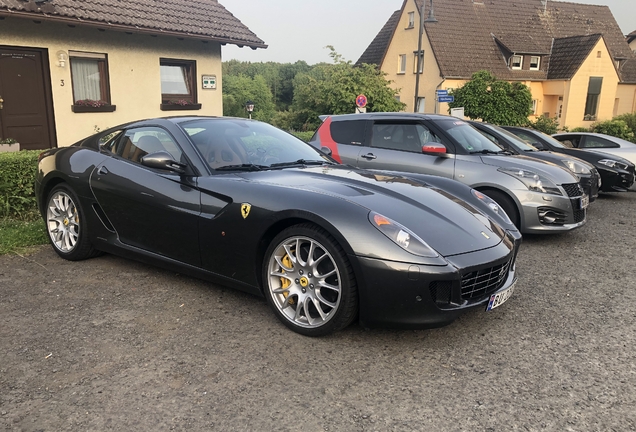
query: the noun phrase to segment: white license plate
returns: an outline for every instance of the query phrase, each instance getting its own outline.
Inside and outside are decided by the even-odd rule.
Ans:
[[[584,195],[581,199],[580,204],[580,209],[586,209],[589,205],[589,197],[588,195]]]
[[[489,311],[501,305],[507,301],[512,295],[514,291],[515,284],[514,284],[504,291],[491,295],[486,311]]]

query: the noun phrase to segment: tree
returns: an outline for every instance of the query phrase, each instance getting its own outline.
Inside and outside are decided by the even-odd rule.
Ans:
[[[367,112],[400,111],[406,106],[396,99],[396,91],[390,87],[391,81],[386,79],[386,74],[374,66],[365,64],[358,66],[354,66],[348,61],[344,61],[341,55],[336,52],[332,46],[328,46],[334,64],[320,64],[313,67],[309,72],[296,75],[294,82],[294,100],[291,108],[294,113],[294,128],[305,130],[315,129],[320,123],[318,116],[325,114],[342,114],[353,113],[355,109],[355,99],[360,94],[365,94],[368,99]]]
[[[255,108],[252,118],[268,122],[272,119],[275,113],[275,105],[273,101],[273,97],[269,87],[264,77],[260,75],[251,78],[245,75],[231,76],[224,77],[223,84],[223,108],[225,116],[240,117],[248,117],[245,108],[246,101],[250,100],[254,102]]]
[[[449,94],[455,97],[455,101],[449,104],[450,108],[464,107],[465,115],[472,119],[480,119],[484,121],[500,125],[521,126],[529,124],[528,117],[532,111],[532,94],[527,86],[518,82],[511,83],[507,81],[497,79],[493,74],[487,71],[479,71],[474,74],[469,82],[459,88],[450,90]]]

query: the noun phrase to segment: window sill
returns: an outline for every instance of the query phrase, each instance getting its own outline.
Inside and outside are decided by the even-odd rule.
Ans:
[[[172,111],[193,110],[200,110],[202,106],[202,104],[181,105],[175,104],[161,104],[159,108],[163,111]]]
[[[409,26],[405,28],[405,30],[414,29],[415,28],[413,24],[412,26]]]
[[[404,75],[407,73],[405,72],[397,72],[397,75]]]
[[[107,112],[114,112],[116,109],[116,105],[108,105],[99,107],[95,107],[79,105],[72,105],[71,108],[73,113],[84,113]]]

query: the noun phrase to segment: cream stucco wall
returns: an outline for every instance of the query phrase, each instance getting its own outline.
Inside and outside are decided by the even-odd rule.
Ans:
[[[185,114],[200,115],[222,115],[221,44],[164,36],[153,37],[149,35],[111,31],[100,31],[96,28],[77,26],[73,28],[63,24],[42,22],[37,24],[30,20],[8,18],[0,22],[0,46],[44,48],[48,49],[56,132],[58,146],[67,146],[96,131],[134,120],[154,117]],[[107,54],[110,81],[111,103],[116,106],[116,111],[109,113],[72,113],[73,98],[69,63],[64,67],[58,67],[56,53],[61,50],[67,52],[71,50]],[[202,104],[201,110],[191,111],[161,111],[160,58],[196,60],[198,102]],[[203,74],[217,75],[217,90],[202,90],[201,78]]]
[[[597,121],[610,120],[613,116],[615,100],[619,81],[619,77],[604,40],[601,38],[570,82],[570,87],[564,98],[564,113],[562,119],[561,126],[576,127],[590,127],[594,121],[585,121],[584,117],[589,81],[590,77],[603,77],[601,92],[597,115]]]
[[[618,103],[616,115],[636,112],[636,84],[619,84],[617,87],[616,99],[618,99]]]
[[[403,6],[401,18],[380,69],[388,74],[387,78],[393,81],[392,87],[399,90],[400,100],[406,104],[405,112],[414,112],[416,79],[415,68],[416,57],[415,53],[418,47],[419,21],[420,17],[418,9],[414,0],[407,0]],[[436,111],[435,90],[442,82],[436,60],[426,34],[424,34],[422,40],[422,49],[424,53],[424,63],[423,72],[420,76],[419,89],[419,97],[425,97],[425,112],[432,113]],[[406,72],[398,75],[398,59],[401,54],[406,54]],[[412,28],[408,28],[409,16],[411,12],[415,14],[415,24]]]

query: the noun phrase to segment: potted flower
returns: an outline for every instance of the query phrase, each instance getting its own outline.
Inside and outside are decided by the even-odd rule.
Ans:
[[[16,152],[20,150],[20,145],[16,140],[12,138],[8,138],[4,139],[0,138],[0,152]]]

